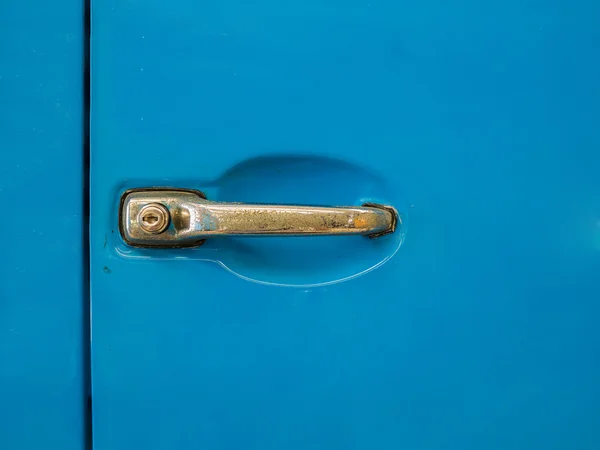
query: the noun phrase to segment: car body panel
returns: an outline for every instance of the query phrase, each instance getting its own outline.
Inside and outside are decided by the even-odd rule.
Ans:
[[[86,129],[84,11],[83,1],[59,0],[51,2],[0,1],[0,197],[2,225],[0,276],[0,447],[4,450],[37,448],[70,450],[85,449],[89,377],[87,250],[87,219],[84,208],[87,189],[84,133]]]
[[[94,447],[98,449],[266,449],[597,448],[600,443],[599,332],[600,294],[600,134],[597,127],[600,105],[597,16],[596,2],[452,2],[336,1],[119,1],[92,2],[92,104],[91,195],[92,368]],[[125,190],[149,185],[199,189],[211,200],[352,205],[367,201],[392,204],[402,213],[402,232],[375,242],[360,238],[252,239],[215,239],[194,250],[131,249],[122,242],[118,228],[119,197]]]

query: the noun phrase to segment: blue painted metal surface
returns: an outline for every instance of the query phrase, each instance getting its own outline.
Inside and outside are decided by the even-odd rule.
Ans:
[[[119,1],[93,2],[92,69],[92,352],[95,449],[421,449],[442,448],[471,449],[594,449],[600,447],[600,331],[596,323],[600,310],[600,130],[600,64],[598,60],[600,3],[588,1],[425,2],[365,1]],[[391,202],[401,210],[407,226],[404,242],[323,239],[318,241],[221,240],[192,251],[144,251],[127,249],[119,239],[115,214],[122,189],[153,184],[199,188],[216,200],[353,204],[368,199]]]
[[[51,449],[72,450],[84,448],[87,393],[84,331],[88,320],[84,306],[87,299],[87,286],[85,282],[84,234],[87,229],[83,215],[84,171],[84,80],[83,1],[62,0],[51,2],[0,1],[0,198],[2,226],[0,250],[0,448],[4,450]]]

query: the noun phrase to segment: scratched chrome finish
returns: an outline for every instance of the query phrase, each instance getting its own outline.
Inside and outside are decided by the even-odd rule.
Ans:
[[[267,205],[213,202],[206,199],[199,191],[153,188],[131,190],[124,193],[121,199],[119,223],[122,237],[128,245],[142,247],[161,247],[166,248],[199,246],[206,238],[222,236],[275,236],[360,235],[375,237],[394,232],[398,219],[398,215],[395,209],[389,206],[372,204],[358,207],[336,207],[281,205]],[[169,226],[159,233],[148,231],[147,226],[140,222],[141,212],[153,205],[160,205],[166,209],[170,216]]]

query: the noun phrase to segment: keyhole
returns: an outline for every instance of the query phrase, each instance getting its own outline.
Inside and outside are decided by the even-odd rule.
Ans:
[[[138,221],[141,228],[146,232],[155,234],[163,232],[168,227],[170,219],[169,213],[165,206],[157,203],[153,203],[143,207],[138,216]]]
[[[143,222],[147,223],[148,225],[152,225],[158,222],[159,218],[157,215],[153,214],[149,214],[143,217]]]

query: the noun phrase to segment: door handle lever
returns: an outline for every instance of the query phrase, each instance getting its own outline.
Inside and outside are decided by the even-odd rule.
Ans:
[[[362,235],[374,238],[394,232],[399,219],[397,211],[391,206],[368,203],[358,207],[338,207],[228,203],[208,201],[200,191],[169,188],[146,188],[126,191],[121,198],[119,224],[122,237],[128,245],[139,247],[166,248],[198,247],[206,238],[222,236],[273,236]]]

